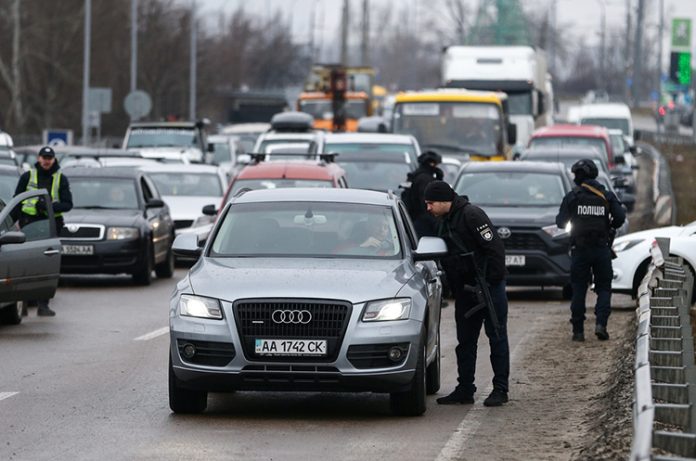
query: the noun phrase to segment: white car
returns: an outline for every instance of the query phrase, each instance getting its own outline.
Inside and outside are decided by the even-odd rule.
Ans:
[[[202,208],[207,205],[216,205],[220,203],[227,187],[227,181],[225,173],[221,168],[209,165],[187,165],[166,164],[162,165],[143,166],[139,169],[144,172],[153,180],[165,203],[169,206],[171,216],[175,224],[176,234],[180,233],[185,229],[193,227],[195,223],[210,224],[203,217]]]
[[[684,226],[672,226],[646,230],[617,237],[613,245],[617,258],[612,261],[613,273],[612,292],[630,294],[635,297],[639,285],[645,274],[651,258],[650,249],[652,243],[656,237],[670,238],[670,255],[681,256],[692,268],[696,267],[696,220]]]

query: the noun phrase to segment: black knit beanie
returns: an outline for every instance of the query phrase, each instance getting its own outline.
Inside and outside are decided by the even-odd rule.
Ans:
[[[439,180],[436,180],[429,183],[424,190],[424,201],[441,202],[448,202],[453,201],[456,196],[456,194],[447,182]]]

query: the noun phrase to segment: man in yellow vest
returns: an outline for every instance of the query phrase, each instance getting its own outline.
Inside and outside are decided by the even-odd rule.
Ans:
[[[59,236],[64,223],[62,214],[73,208],[72,197],[68,180],[61,172],[54,150],[50,146],[45,146],[38,152],[38,159],[34,167],[20,177],[15,192],[15,196],[26,191],[41,189],[46,189],[49,193],[52,203],[46,203],[38,198],[27,199],[23,203],[19,222],[22,227],[28,224],[39,220],[48,219],[47,207],[52,207],[57,231]],[[49,300],[37,300],[38,308],[37,315],[42,316],[54,316],[55,312],[48,306]]]

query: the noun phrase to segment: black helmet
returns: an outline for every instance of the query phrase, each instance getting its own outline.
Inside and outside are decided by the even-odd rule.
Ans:
[[[593,160],[587,159],[581,159],[572,165],[571,170],[575,174],[576,178],[587,179],[593,179],[597,178],[598,174],[598,169],[596,165]]]
[[[418,163],[424,165],[433,162],[437,165],[442,163],[442,159],[441,155],[434,151],[429,151],[422,153],[418,158]]]

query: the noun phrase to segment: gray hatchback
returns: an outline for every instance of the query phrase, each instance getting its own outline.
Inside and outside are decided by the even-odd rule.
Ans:
[[[436,393],[440,384],[440,318],[441,280],[433,259],[446,253],[446,245],[442,239],[425,237],[418,240],[402,203],[391,193],[344,189],[295,189],[249,191],[240,195],[227,205],[203,249],[193,235],[180,234],[173,245],[176,255],[201,257],[178,286],[170,301],[171,342],[169,376],[169,400],[172,411],[185,413],[200,412],[206,408],[208,392],[247,390],[304,391],[366,391],[390,393],[392,410],[401,415],[421,415],[426,409],[426,394]]]

